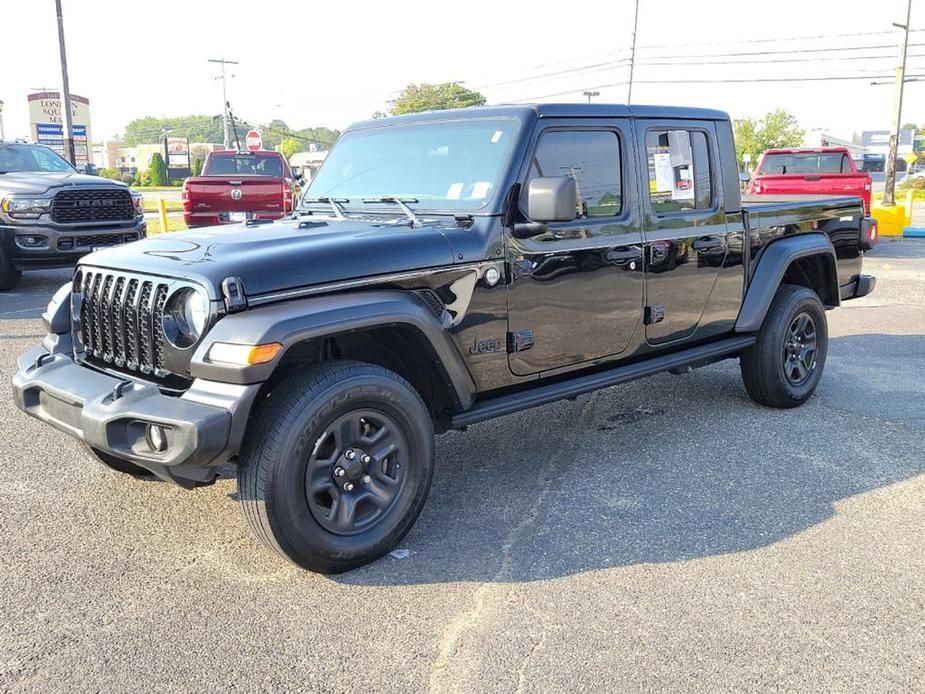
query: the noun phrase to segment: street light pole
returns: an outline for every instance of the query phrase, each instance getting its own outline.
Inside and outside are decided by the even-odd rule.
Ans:
[[[634,19],[632,35],[631,52],[629,62],[629,76],[628,83],[627,104],[631,104],[633,81],[636,43],[638,20],[639,0],[636,0],[635,4]]]
[[[72,165],[76,165],[76,159],[73,135],[73,127],[71,107],[71,100],[67,64],[63,21],[61,0],[55,0],[56,5],[58,34],[62,75],[61,107],[63,118],[63,132],[62,132],[64,155]]]
[[[883,202],[884,206],[895,206],[895,194],[896,162],[901,126],[901,120],[903,93],[905,78],[905,73],[912,0],[907,0],[907,8],[905,24],[893,24],[904,31],[900,49],[899,64],[896,70],[896,82],[894,100],[894,115],[893,130],[891,134],[886,164],[885,187]]]
[[[231,149],[231,139],[229,109],[229,104],[227,96],[227,78],[225,70],[226,64],[239,65],[238,61],[227,60],[223,57],[219,59],[208,59],[208,62],[217,63],[221,64],[222,74],[214,79],[221,79],[222,83],[223,103],[224,141],[224,145],[225,149]]]

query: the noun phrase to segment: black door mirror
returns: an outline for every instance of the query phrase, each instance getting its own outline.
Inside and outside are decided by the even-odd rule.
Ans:
[[[532,179],[529,183],[527,194],[527,215],[531,221],[540,223],[570,221],[575,219],[577,212],[577,185],[575,179],[567,176],[559,177],[540,177]]]
[[[83,167],[83,173],[87,175],[97,176],[98,172],[97,167],[92,163],[87,162]]]

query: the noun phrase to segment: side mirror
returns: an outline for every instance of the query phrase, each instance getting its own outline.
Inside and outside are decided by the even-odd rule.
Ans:
[[[577,185],[574,178],[566,176],[559,177],[540,177],[532,179],[528,185],[527,198],[527,215],[531,221],[540,223],[570,221],[576,219],[577,209]]]
[[[739,179],[740,183],[745,184],[749,183],[751,178],[749,173],[744,171],[739,173]]]
[[[84,165],[83,169],[83,173],[87,175],[97,176],[98,172],[95,164],[89,162]]]
[[[304,175],[301,169],[292,169],[293,177],[295,180],[300,181],[303,179]]]

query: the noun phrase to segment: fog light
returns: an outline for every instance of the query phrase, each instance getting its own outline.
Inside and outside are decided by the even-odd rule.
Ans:
[[[148,446],[155,452],[165,452],[168,446],[166,431],[165,427],[155,424],[148,424],[146,435]]]
[[[46,243],[46,238],[43,236],[18,236],[17,240],[20,246],[32,248],[44,247]]]

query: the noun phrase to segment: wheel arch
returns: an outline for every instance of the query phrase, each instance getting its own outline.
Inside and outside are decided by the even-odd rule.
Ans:
[[[775,294],[782,283],[794,284],[807,287],[815,291],[826,308],[835,308],[840,302],[835,250],[828,235],[818,233],[810,233],[782,238],[770,244],[762,253],[744,299],[735,327],[736,332],[755,332],[761,327]]]
[[[321,296],[276,304],[226,316],[219,321],[196,350],[191,365],[192,376],[235,383],[273,382],[293,370],[329,359],[352,359],[377,364],[395,371],[415,387],[428,404],[436,418],[444,409],[463,410],[471,408],[476,388],[463,359],[445,328],[424,301],[410,291],[386,290]],[[281,352],[269,363],[249,366],[217,364],[208,361],[208,349],[215,341],[257,345],[275,342],[282,344]]]

